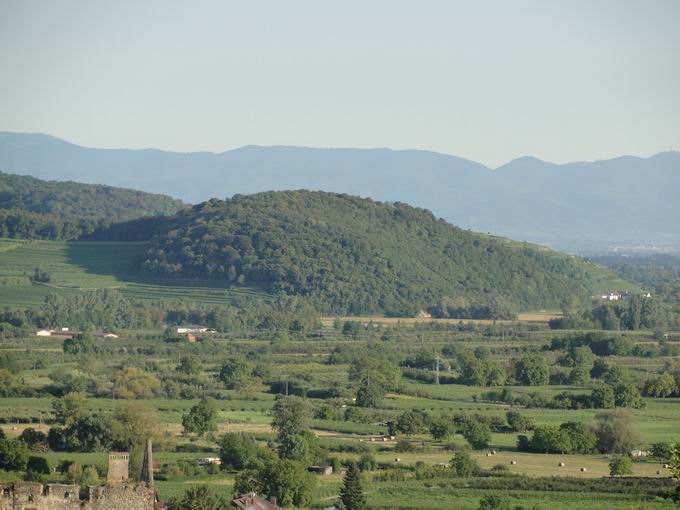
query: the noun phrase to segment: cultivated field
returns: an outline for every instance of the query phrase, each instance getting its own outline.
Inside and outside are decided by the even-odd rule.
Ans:
[[[113,288],[118,290],[127,298],[140,301],[175,301],[203,303],[209,305],[229,305],[243,298],[254,297],[268,299],[268,294],[260,290],[242,287],[226,288],[210,281],[176,279],[160,281],[152,278],[141,278],[134,270],[135,264],[145,251],[146,243],[136,243],[29,241],[6,240],[0,239],[0,306],[25,307],[41,304],[48,294],[69,294],[102,288]],[[50,283],[32,283],[31,278],[36,267],[50,274]]]

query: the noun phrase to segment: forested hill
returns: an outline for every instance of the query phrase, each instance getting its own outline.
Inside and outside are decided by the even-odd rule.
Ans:
[[[209,276],[237,284],[270,286],[276,291],[307,296],[321,309],[338,313],[411,315],[427,309],[440,316],[501,318],[509,316],[518,309],[557,306],[566,295],[586,295],[597,284],[592,267],[577,259],[541,248],[465,231],[435,218],[429,211],[398,203],[382,203],[346,195],[321,192],[291,191],[236,196],[226,201],[214,199],[178,213],[152,239],[142,271],[157,276]]]
[[[167,196],[102,185],[83,184],[72,182],[45,181],[31,177],[6,174],[0,172],[0,237],[11,237],[31,239],[43,239],[68,240],[78,238],[115,223],[153,216],[173,214],[185,206],[181,201]]]

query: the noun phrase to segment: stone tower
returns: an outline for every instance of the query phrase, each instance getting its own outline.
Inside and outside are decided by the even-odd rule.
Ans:
[[[129,453],[125,452],[110,452],[108,459],[108,463],[107,484],[115,484],[124,483],[129,480]]]

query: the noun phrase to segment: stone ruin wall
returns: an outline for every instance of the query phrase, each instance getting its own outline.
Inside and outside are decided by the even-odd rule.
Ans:
[[[83,501],[79,497],[80,489],[79,485],[49,484],[44,488],[41,484],[27,483],[20,483],[13,486],[0,486],[0,510],[152,510],[154,506],[154,489],[145,483],[133,484],[122,484],[99,487],[90,487],[88,495]]]

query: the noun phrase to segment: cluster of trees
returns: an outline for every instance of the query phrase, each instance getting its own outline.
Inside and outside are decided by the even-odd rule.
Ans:
[[[590,350],[592,354],[605,357],[610,356],[638,356],[642,357],[646,356],[649,348],[638,345],[629,337],[625,336],[614,336],[599,332],[590,332],[586,333],[580,333],[569,337],[552,339],[550,346],[550,350],[565,350],[569,353],[573,353],[578,347],[586,347]]]
[[[12,332],[16,334],[26,333],[28,329],[38,327],[59,327],[66,326],[77,329],[86,330],[92,327],[105,330],[158,328],[165,324],[199,323],[223,332],[236,332],[260,330],[277,331],[286,331],[292,334],[306,334],[318,327],[320,313],[306,300],[295,296],[279,295],[269,300],[246,300],[236,306],[226,306],[210,307],[198,304],[163,302],[151,304],[134,303],[114,289],[101,289],[71,295],[49,294],[42,306],[27,309],[5,308],[0,311],[0,330]],[[168,339],[176,336],[171,327],[168,331]],[[42,271],[36,268],[36,274],[42,275]]]
[[[458,381],[464,384],[479,386],[503,386],[507,381],[507,370],[497,362],[492,360],[487,349],[479,348],[472,352],[466,348],[456,348],[453,353],[450,349],[445,348],[443,352],[448,356],[453,356],[457,364],[459,373]]]
[[[440,441],[445,440],[457,433],[461,434],[473,449],[483,449],[489,447],[492,432],[523,432],[534,429],[534,423],[532,419],[523,415],[516,411],[509,411],[505,417],[463,413],[450,416],[432,416],[424,410],[406,410],[394,420],[388,421],[388,432],[393,435],[400,434],[411,436],[418,434],[429,433],[434,440]],[[403,448],[409,448],[404,443]]]
[[[429,212],[399,203],[385,204],[349,196],[317,192],[296,191],[263,193],[246,196],[237,195],[226,201],[214,199],[178,213],[154,237],[142,268],[145,273],[157,276],[188,276],[213,277],[237,285],[264,285],[288,294],[308,296],[321,310],[347,314],[385,313],[391,315],[411,315],[430,308],[439,315],[470,313],[487,318],[503,318],[515,315],[514,306],[522,307],[556,305],[556,296],[587,293],[583,282],[591,278],[581,264],[571,259],[528,246],[518,247],[456,228],[437,219]]]
[[[632,428],[632,419],[629,412],[621,410],[596,414],[594,426],[579,422],[566,422],[558,426],[550,425],[536,425],[531,438],[525,435],[518,436],[517,446],[519,451],[542,453],[579,454],[586,454],[598,451],[602,453],[629,453],[639,440]]]
[[[633,294],[627,300],[613,301],[597,301],[589,307],[571,306],[564,308],[562,317],[551,320],[549,324],[552,329],[591,329],[614,330],[635,330],[644,329],[653,330],[680,325],[680,317],[665,306],[655,297],[643,297],[637,294]]]
[[[0,173],[0,237],[32,239],[71,240],[90,235],[96,231],[112,224],[149,216],[174,214],[185,206],[181,201],[166,196],[107,186],[65,182],[45,181],[31,177]]]
[[[643,394],[650,397],[659,398],[676,397],[680,396],[680,363],[676,362],[675,363],[668,361],[662,372],[662,373],[645,381],[643,388]]]
[[[612,409],[617,407],[628,408],[639,408],[643,405],[640,391],[634,383],[620,379],[610,379],[611,383],[599,382],[593,385],[590,394],[576,393],[567,391],[551,396],[538,392],[527,394],[516,394],[510,387],[481,393],[481,399],[486,401],[497,402],[534,408],[569,409]],[[617,369],[614,373],[621,373]]]

